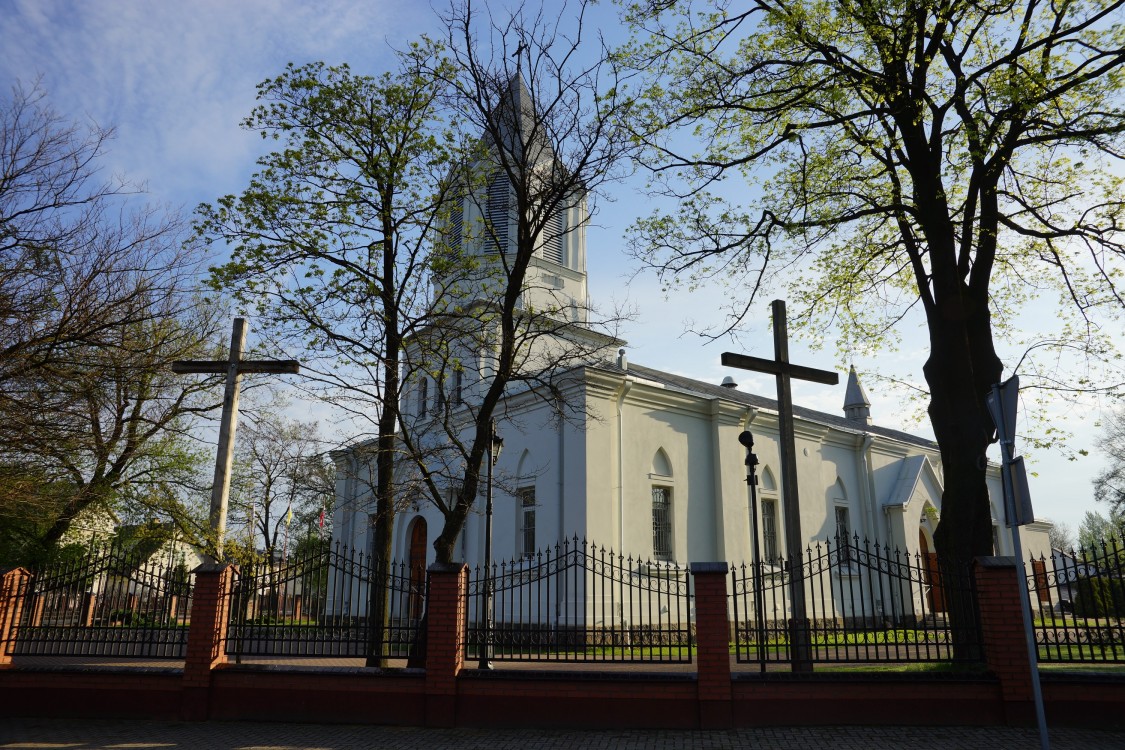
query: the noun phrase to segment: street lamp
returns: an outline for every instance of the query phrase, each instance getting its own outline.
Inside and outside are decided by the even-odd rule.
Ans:
[[[489,420],[489,446],[486,483],[485,544],[484,554],[485,578],[484,625],[480,650],[479,669],[492,669],[491,656],[493,621],[493,582],[492,549],[493,489],[493,468],[500,455],[504,440],[496,432],[495,420]]]
[[[754,443],[752,433],[744,430],[738,437],[739,442],[746,448],[747,484],[749,484],[753,541],[752,549],[753,583],[755,602],[755,622],[757,633],[757,653],[761,671],[765,672],[764,644],[765,636],[764,613],[762,603],[762,570],[760,552],[760,541],[758,519],[758,508],[756,467],[759,462],[753,450]]]

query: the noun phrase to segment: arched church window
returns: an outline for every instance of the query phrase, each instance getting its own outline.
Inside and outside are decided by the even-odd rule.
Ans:
[[[847,495],[841,480],[838,478],[829,492],[831,499],[835,523],[833,532],[839,556],[840,563],[850,563],[854,557],[852,548],[853,532],[850,516],[850,508],[848,504]]]
[[[672,511],[672,487],[653,485],[652,491],[653,556],[659,560],[673,560]]]
[[[530,560],[536,553],[536,498],[535,487],[532,485],[519,488],[516,493],[518,509],[518,529],[517,536],[519,549],[517,551],[520,557]]]
[[[762,561],[771,564],[779,561],[779,508],[776,482],[772,473],[768,467],[763,467],[761,474],[760,485],[762,493],[759,499],[760,508],[762,556]]]
[[[529,560],[536,552],[536,513],[537,503],[535,481],[536,468],[529,450],[524,448],[517,465],[517,472],[519,487],[515,492],[516,506],[516,556]]]
[[[673,472],[670,460],[663,448],[659,448],[653,455],[650,471],[650,477],[654,482],[651,488],[652,506],[653,555],[655,559],[669,561],[674,559],[673,528],[673,505],[672,482]]]

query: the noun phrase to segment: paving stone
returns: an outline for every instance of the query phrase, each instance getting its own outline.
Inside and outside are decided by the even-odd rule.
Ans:
[[[411,750],[415,748],[429,750],[717,750],[752,748],[756,750],[885,750],[914,747],[929,750],[1031,750],[1040,746],[1036,730],[1028,728],[980,727],[782,727],[720,731],[613,730],[601,731],[438,729],[371,726],[230,722],[168,722],[103,720],[9,719],[0,722],[0,750],[39,750],[71,748],[78,750],[293,750]],[[1060,728],[1049,730],[1052,750],[1120,750],[1125,747],[1125,732]]]

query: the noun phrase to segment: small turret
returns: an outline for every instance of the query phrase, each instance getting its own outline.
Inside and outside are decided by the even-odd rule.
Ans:
[[[845,416],[848,420],[861,424],[868,425],[872,423],[870,408],[870,402],[862,386],[860,385],[854,365],[850,367],[843,408]]]

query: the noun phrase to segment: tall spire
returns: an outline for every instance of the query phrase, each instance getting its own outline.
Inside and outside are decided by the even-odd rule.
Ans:
[[[846,390],[843,409],[846,418],[851,421],[868,425],[871,425],[870,402],[858,379],[854,364],[850,368]]]

